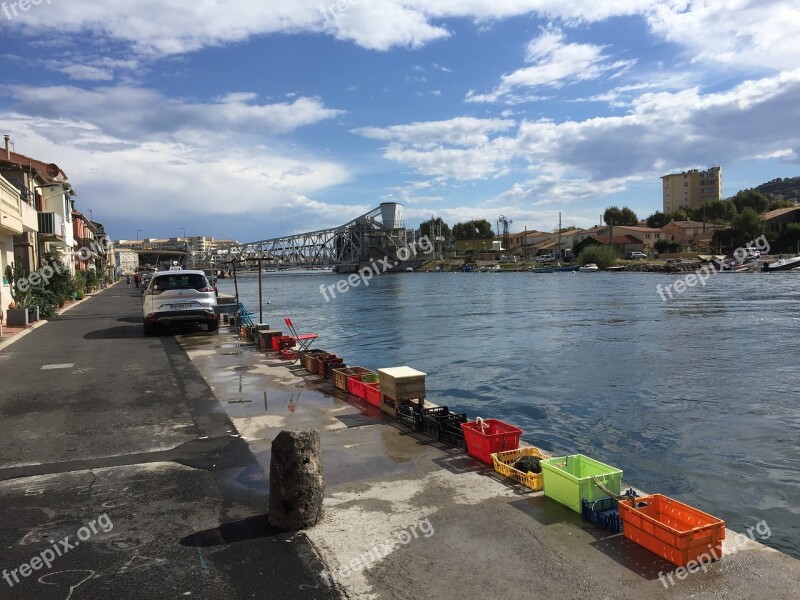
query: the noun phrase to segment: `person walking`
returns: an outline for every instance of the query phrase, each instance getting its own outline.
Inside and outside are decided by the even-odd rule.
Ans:
[[[131,286],[131,278],[129,274],[127,277],[127,287],[130,288]]]

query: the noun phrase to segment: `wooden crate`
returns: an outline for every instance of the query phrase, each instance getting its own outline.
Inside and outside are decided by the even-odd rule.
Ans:
[[[344,366],[332,369],[332,378],[335,387],[343,391],[347,391],[347,381],[349,377],[357,374],[354,370]]]
[[[378,369],[380,380],[380,389],[382,394],[398,402],[424,399],[426,395],[425,384],[426,374],[406,366],[400,367]]]
[[[278,330],[258,330],[259,349],[263,351],[268,350],[272,350],[272,338],[276,336],[283,336],[282,331]]]

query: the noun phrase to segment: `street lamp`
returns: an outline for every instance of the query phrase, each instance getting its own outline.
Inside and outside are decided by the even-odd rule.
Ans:
[[[182,230],[184,239],[186,238],[186,235],[185,228],[181,227],[179,228]]]
[[[137,243],[139,240],[139,233],[143,231],[140,229],[138,229],[137,232]]]

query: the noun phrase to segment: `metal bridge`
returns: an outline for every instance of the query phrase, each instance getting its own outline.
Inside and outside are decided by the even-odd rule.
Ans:
[[[353,272],[370,261],[389,256],[399,266],[405,267],[407,263],[398,257],[398,250],[408,245],[404,220],[403,205],[395,203],[383,203],[378,207],[338,227],[234,245],[216,249],[211,254],[190,253],[189,262],[195,268],[229,269],[231,264],[236,263],[255,267],[260,260],[263,267],[334,267],[341,272]]]

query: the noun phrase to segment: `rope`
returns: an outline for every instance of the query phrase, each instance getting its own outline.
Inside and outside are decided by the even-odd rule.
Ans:
[[[592,480],[599,489],[608,496],[617,500],[621,500],[630,499],[632,507],[635,507],[636,497],[627,493],[622,495],[618,495],[606,487],[596,476],[592,476]]]

